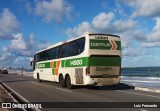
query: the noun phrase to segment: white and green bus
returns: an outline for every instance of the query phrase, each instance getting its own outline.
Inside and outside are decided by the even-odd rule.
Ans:
[[[111,85],[116,84],[120,82],[121,62],[121,42],[120,37],[116,35],[106,34],[85,33],[83,35],[67,41],[50,46],[47,48],[38,52],[34,55],[34,60],[32,61],[33,71],[33,76],[40,81],[44,80],[49,81],[59,82],[60,86],[63,87],[73,88],[73,86],[80,85],[91,85],[96,86]]]

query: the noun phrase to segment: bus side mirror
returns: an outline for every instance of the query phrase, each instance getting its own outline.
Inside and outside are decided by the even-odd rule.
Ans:
[[[30,65],[32,66],[33,65],[33,61],[31,59]]]

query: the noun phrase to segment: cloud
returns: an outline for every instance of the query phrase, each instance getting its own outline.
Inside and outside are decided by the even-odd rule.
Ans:
[[[147,39],[147,41],[153,42],[151,41],[155,42],[160,41],[160,17],[158,17],[154,19],[155,21],[155,26],[153,28],[152,32],[148,34]]]
[[[2,50],[3,52],[7,52],[8,50],[8,48],[7,47],[3,47]]]
[[[24,37],[22,33],[16,33],[18,34],[13,34],[12,40],[10,40],[10,45],[6,46],[5,45],[2,49],[2,51],[0,55],[0,62],[1,60],[0,65],[2,66],[6,66],[23,67],[29,67],[29,63],[31,58],[33,58],[33,55],[38,51],[48,47],[51,44],[49,43],[44,40],[36,41],[35,36],[34,34],[30,34],[29,37]]]
[[[125,30],[122,32],[118,34],[121,38],[122,46],[123,50],[125,48],[133,47],[133,44],[135,44],[139,42],[143,42],[146,41],[146,36],[143,30],[138,28],[136,29],[137,28],[133,29],[135,28],[131,29],[126,31]]]
[[[22,33],[16,33],[18,34],[13,34],[13,38],[10,42],[12,43],[7,47],[3,47],[4,51],[6,50],[10,50],[8,49],[16,51],[29,51],[33,49],[36,50],[40,50],[45,48],[51,44],[48,43],[44,40],[38,41],[38,43],[35,39],[35,38],[34,34],[30,34],[29,37],[24,37]],[[36,48],[35,46],[36,44]],[[28,56],[28,52],[27,53]],[[24,55],[24,52],[23,53]]]
[[[25,41],[24,42],[22,35],[23,37],[23,35],[19,33],[15,35],[14,34],[14,38],[15,39],[11,40],[11,43],[10,48],[14,50],[27,50],[27,45]]]
[[[21,55],[20,56],[24,55],[22,56],[33,56],[33,51],[35,54],[35,51],[40,50],[41,50],[48,47],[50,44],[44,40],[38,41],[35,40],[35,38],[34,34],[30,34],[30,36],[28,37],[23,37],[23,34],[22,33],[18,33],[13,35],[15,37],[13,38],[15,39],[11,40],[11,44],[7,47],[5,47],[3,48],[7,50],[11,50],[15,52],[17,52],[15,53],[19,55],[17,56]],[[36,48],[35,46],[36,44]]]
[[[76,27],[75,26],[72,30],[71,28],[67,29],[66,33],[69,37],[73,38],[74,36],[78,36],[84,33],[85,32],[89,31],[90,32],[91,30],[91,33],[94,29],[91,27],[89,22],[83,22],[80,24]]]
[[[34,38],[33,34],[29,34],[31,35],[27,38],[24,38],[22,33],[19,33],[11,35],[13,36],[13,38],[10,42],[10,45],[6,46],[3,47],[3,52],[5,53],[9,53],[12,55],[10,56],[15,56],[13,59],[21,56],[26,57],[32,57],[35,52],[37,49],[37,47],[34,48],[34,47],[36,43],[35,39]]]
[[[155,23],[155,25],[150,32],[145,33],[145,31],[144,30],[137,27],[135,28],[130,28],[132,29],[125,31],[125,30],[122,32],[118,34],[121,36],[122,42],[122,47],[125,48],[134,47],[131,45],[139,44],[139,47],[146,48],[160,47],[160,35],[159,37],[160,33],[160,17],[156,17],[155,19],[154,17]],[[122,24],[121,26],[123,26]]]
[[[141,44],[143,46],[141,47],[146,47],[150,48],[155,47],[160,47],[160,42],[153,42],[155,43],[151,42],[145,42]]]
[[[134,11],[132,15],[133,17],[140,16],[151,16],[153,17],[160,16],[160,10],[159,12],[160,8],[160,0],[153,0],[155,1],[151,0],[124,0],[124,3],[130,6],[134,9]]]
[[[145,39],[144,43],[142,43],[142,46],[145,47],[159,47],[160,45],[160,17],[158,17],[154,19],[155,21],[155,25],[150,33],[146,34],[146,41]]]
[[[133,27],[135,27],[133,26],[137,23],[135,21],[128,19],[129,20],[122,19],[124,20],[117,20],[113,18],[115,18],[115,14],[112,12],[107,13],[103,12],[94,17],[91,25],[92,25],[94,29],[93,31],[100,32],[116,33],[122,32],[127,30]]]
[[[8,46],[4,46],[2,51],[4,52],[2,53],[10,53],[12,55],[19,57],[19,56],[28,57],[33,57],[34,53],[39,50],[41,50],[48,47],[50,44],[43,40],[39,41],[36,41],[34,35],[35,34],[30,34],[30,36],[28,37],[23,37],[23,34],[21,33],[18,33],[16,34],[13,35],[14,40],[13,38],[10,42],[10,45]]]
[[[10,55],[12,54],[10,53],[2,53],[0,56],[0,61],[8,61],[12,59],[14,57]]]
[[[114,13],[111,12],[107,13],[103,12],[94,17],[92,22],[93,26],[97,29],[103,29],[109,27],[109,25],[111,21],[112,19],[113,21],[114,15],[115,17]]]
[[[130,20],[115,20],[114,18],[115,14],[112,12],[107,13],[103,12],[100,13],[94,17],[92,21],[86,22],[88,21],[85,21],[79,24],[73,28],[70,28],[66,30],[66,34],[70,37],[75,37],[80,35],[84,33],[85,32],[91,32],[108,33],[118,33],[130,30],[131,29],[136,25],[136,22],[132,20],[128,19]]]
[[[30,65],[30,58],[25,58],[27,57],[23,58],[25,57],[17,57],[17,58],[13,60],[13,64],[20,68],[24,68],[23,67],[25,68],[30,68],[31,66]],[[12,65],[7,65],[10,66]],[[25,61],[25,62],[24,63],[24,61]],[[29,66],[30,66],[30,67],[29,67]]]
[[[150,48],[142,47],[138,47],[136,48],[128,49],[124,49],[128,51],[125,52],[124,50],[122,51],[123,55],[122,64],[123,68],[124,66],[127,67],[137,67],[152,66],[159,66],[160,64],[160,62],[157,61],[159,61],[160,49],[159,47]]]
[[[11,12],[10,11],[10,10],[6,8],[4,9],[3,10],[3,11],[0,15],[0,39],[11,39],[12,38],[11,34],[17,31],[19,27],[19,22],[17,20],[15,15]]]
[[[26,4],[28,5],[26,6],[28,11],[31,12],[32,10],[34,14],[42,17],[45,22],[49,22],[54,21],[58,22],[62,21],[62,18],[65,17],[68,19],[71,19],[72,7],[73,6],[66,1],[64,0],[51,0],[47,1],[45,0],[39,1],[37,0],[35,3],[35,7],[33,8],[31,8],[30,4]]]
[[[38,50],[41,50],[46,48],[51,45],[50,44],[49,42],[48,44],[48,42],[44,40],[40,40],[38,44],[37,45]]]
[[[122,32],[127,30],[135,26],[136,22],[130,19],[126,20],[117,20],[114,22],[113,23],[112,29],[113,29],[117,32]]]
[[[127,56],[134,57],[145,55],[145,49],[140,47],[135,47],[137,48],[133,47],[130,47],[123,49],[122,53],[123,57]]]

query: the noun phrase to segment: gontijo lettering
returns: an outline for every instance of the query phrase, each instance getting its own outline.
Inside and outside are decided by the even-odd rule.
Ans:
[[[111,44],[109,43],[95,43],[91,42],[91,46],[100,46],[111,47]]]

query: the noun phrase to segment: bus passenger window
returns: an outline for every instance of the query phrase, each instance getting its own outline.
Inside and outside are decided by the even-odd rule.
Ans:
[[[82,39],[77,40],[77,54],[79,54],[83,52],[84,48],[84,38],[80,38]]]
[[[77,47],[75,46],[77,46],[75,41],[74,43],[73,41],[73,56],[77,55]]]
[[[54,59],[54,48],[53,48],[48,51],[49,55],[49,60]]]
[[[56,59],[60,57],[60,48],[58,47],[56,47],[55,50],[54,58]]]

